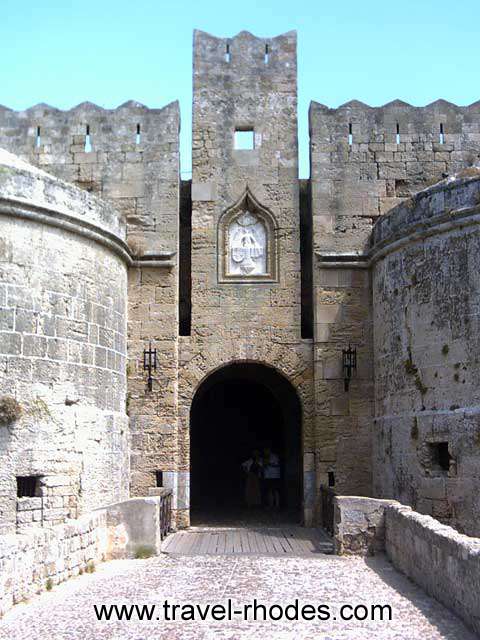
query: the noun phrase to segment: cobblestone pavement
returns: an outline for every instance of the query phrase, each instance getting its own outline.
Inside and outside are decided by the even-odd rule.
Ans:
[[[164,555],[146,560],[113,561],[99,566],[94,574],[79,576],[26,603],[17,605],[0,622],[0,638],[11,640],[94,640],[211,639],[285,639],[345,640],[350,639],[473,640],[476,636],[468,631],[459,619],[397,572],[383,556],[365,561],[360,559],[329,556],[280,558],[251,556],[235,557],[174,557]],[[232,622],[207,622],[123,621],[96,621],[92,604],[162,604],[165,599],[181,604],[201,604],[225,601],[230,596],[236,605],[249,602],[254,598],[269,605],[276,602],[285,604],[299,598],[302,603],[329,604],[336,614],[342,604],[390,604],[394,619],[390,622],[302,621],[257,622],[236,620]]]

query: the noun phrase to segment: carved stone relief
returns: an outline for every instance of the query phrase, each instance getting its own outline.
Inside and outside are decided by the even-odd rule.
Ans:
[[[224,213],[219,222],[218,247],[219,281],[224,282],[234,281],[246,283],[251,281],[264,282],[274,282],[277,278],[277,253],[276,224],[272,214],[258,203],[248,189],[236,204]]]
[[[229,274],[249,275],[250,274],[259,275],[267,273],[267,231],[264,224],[255,214],[245,211],[231,221],[228,230],[228,240]]]

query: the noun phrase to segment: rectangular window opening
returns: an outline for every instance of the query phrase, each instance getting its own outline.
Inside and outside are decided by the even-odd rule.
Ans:
[[[269,60],[269,46],[267,43],[265,46],[264,63],[267,64],[268,64]]]
[[[92,151],[92,147],[90,135],[90,128],[88,124],[86,126],[85,145],[84,152],[88,153]]]
[[[397,145],[400,144],[400,128],[398,122],[396,125],[396,143]]]
[[[329,471],[328,474],[328,486],[331,487],[335,486],[335,476],[333,471]]]
[[[40,148],[41,144],[41,130],[40,126],[37,126],[36,137],[36,148]]]
[[[157,487],[163,487],[163,471],[159,470],[157,470],[156,472],[155,470],[156,486]]]
[[[230,45],[228,42],[226,45],[225,57],[225,61],[228,63],[230,63],[231,59],[230,49]]]
[[[440,123],[440,127],[439,142],[440,144],[444,144],[445,140],[444,133],[444,127],[443,123]]]
[[[237,150],[252,150],[255,148],[254,137],[254,129],[245,129],[243,130],[235,130],[235,137],[234,148]]]
[[[16,478],[17,482],[17,498],[32,497],[40,497],[40,482],[41,476],[20,476]]]
[[[137,124],[136,129],[136,143],[138,146],[141,142],[141,128],[140,124]]]
[[[432,465],[433,468],[445,472],[449,472],[450,468],[452,457],[449,452],[448,442],[436,442],[429,445],[431,455]]]
[[[349,127],[348,142],[349,146],[352,146],[353,142],[353,130],[352,123],[349,123]]]

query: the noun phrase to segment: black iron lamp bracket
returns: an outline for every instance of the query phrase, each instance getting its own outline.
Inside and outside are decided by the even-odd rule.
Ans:
[[[345,392],[348,392],[349,386],[353,371],[355,371],[357,367],[357,355],[356,348],[352,349],[349,344],[348,349],[342,349],[342,357],[344,380],[344,386]]]
[[[150,341],[148,349],[144,349],[143,356],[143,369],[148,372],[147,383],[147,387],[148,391],[153,391],[153,381],[152,372],[157,370],[157,352],[156,348],[152,349],[152,345]]]

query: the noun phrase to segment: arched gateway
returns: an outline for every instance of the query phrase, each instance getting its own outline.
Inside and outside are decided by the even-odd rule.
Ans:
[[[290,382],[272,367],[260,363],[242,362],[227,365],[213,372],[201,383],[194,396],[191,407],[190,421],[190,502],[192,523],[210,519],[217,522],[231,518],[242,512],[244,480],[241,464],[249,457],[254,449],[261,449],[268,446],[279,455],[281,466],[281,516],[300,523],[302,502],[302,452],[301,406],[296,391]]]

